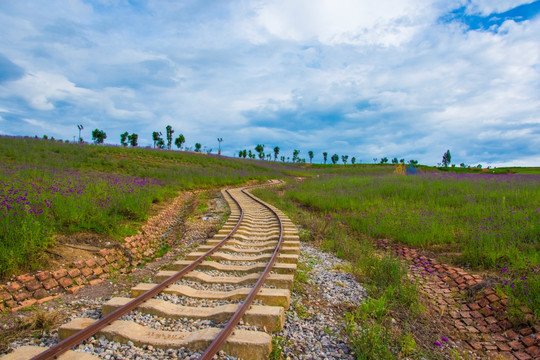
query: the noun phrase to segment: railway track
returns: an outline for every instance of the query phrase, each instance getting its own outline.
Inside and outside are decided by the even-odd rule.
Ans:
[[[96,355],[69,350],[93,336],[149,349],[174,349],[185,348],[201,354],[200,359],[210,359],[221,350],[228,355],[244,359],[265,359],[270,355],[272,339],[270,333],[282,330],[284,323],[284,311],[290,306],[290,295],[299,255],[299,241],[295,226],[281,211],[259,200],[248,192],[248,187],[221,191],[223,196],[230,206],[231,212],[229,219],[218,233],[182,260],[174,262],[172,270],[158,272],[151,283],[140,283],[131,289],[131,298],[119,297],[113,298],[102,305],[102,318],[98,320],[80,317],[62,326],[58,331],[59,343],[47,349],[29,346],[22,347],[7,355],[2,359],[101,359]],[[140,320],[141,316],[146,320],[143,324]]]

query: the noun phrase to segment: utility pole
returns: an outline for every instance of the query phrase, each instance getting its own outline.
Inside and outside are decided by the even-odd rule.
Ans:
[[[84,129],[83,125],[81,124],[82,125],[77,125],[77,126],[79,130],[79,142],[82,142],[81,134],[81,130]]]
[[[221,155],[221,142],[224,140],[221,138],[217,138],[217,140],[219,144],[218,155]]]

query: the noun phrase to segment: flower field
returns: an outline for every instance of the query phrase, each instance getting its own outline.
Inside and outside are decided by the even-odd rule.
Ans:
[[[290,185],[285,196],[293,201],[339,221],[356,233],[373,238],[388,238],[411,246],[429,249],[452,261],[468,267],[489,270],[498,274],[507,293],[517,297],[540,313],[540,175],[512,175],[435,173],[425,173],[415,176],[402,176],[381,172],[371,175],[364,173],[342,176],[322,176]]]
[[[46,261],[46,249],[54,244],[54,235],[87,232],[110,235],[113,239],[131,235],[146,217],[152,204],[161,202],[174,196],[181,190],[240,184],[248,180],[264,180],[275,175],[276,171],[253,164],[207,156],[164,151],[70,144],[44,140],[0,137],[0,278],[19,271],[36,269]]]

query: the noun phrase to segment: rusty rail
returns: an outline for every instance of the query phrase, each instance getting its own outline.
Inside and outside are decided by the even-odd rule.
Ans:
[[[281,249],[283,240],[283,233],[284,233],[282,221],[278,214],[269,206],[243,189],[242,192],[243,193],[255,201],[266,207],[275,215],[278,220],[280,228],[280,234],[278,244],[269,262],[257,282],[241,305],[226,325],[202,355],[199,360],[210,360],[221,348],[227,339],[239,322],[252,303],[263,284],[270,272],[277,259],[277,257]]]
[[[231,197],[240,209],[240,217],[236,225],[230,233],[215,246],[190,264],[178,272],[148,291],[121,307],[95,322],[91,325],[67,338],[38,355],[34,356],[31,360],[46,360],[55,359],[62,354],[95,334],[125,314],[133,310],[139,305],[155,296],[167,287],[180,279],[197,266],[206,258],[222,247],[227,240],[236,232],[242,221],[244,216],[244,211],[237,200],[226,190],[227,194]]]

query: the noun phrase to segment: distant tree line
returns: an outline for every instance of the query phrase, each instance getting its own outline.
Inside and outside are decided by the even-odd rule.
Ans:
[[[256,159],[257,157],[261,160],[271,160],[272,158],[271,153],[265,153],[265,145],[261,144],[257,144],[253,151],[250,149],[245,149],[238,151],[238,157],[243,158]],[[306,163],[306,159],[301,157],[300,156],[301,151],[295,148],[292,153],[292,157],[282,156],[278,158],[283,162],[289,162],[302,164]],[[337,154],[333,154],[330,158],[330,160],[334,165],[338,163],[341,157],[341,162],[345,165],[349,162],[349,155],[345,154],[340,156]],[[280,150],[279,146],[275,146],[273,149],[273,155],[274,161],[277,161]],[[392,160],[392,164],[405,163],[405,159],[403,158],[399,160],[396,156]],[[315,153],[311,150],[307,152],[309,160],[309,163],[312,163]],[[328,161],[328,152],[323,152],[323,162],[325,165]],[[389,162],[388,157],[384,157],[380,159],[380,164],[385,164]],[[353,155],[350,159],[351,164],[354,165],[357,163],[357,158]],[[418,160],[409,160],[409,164],[414,165],[418,164]],[[378,158],[373,158],[373,162],[377,163]]]

